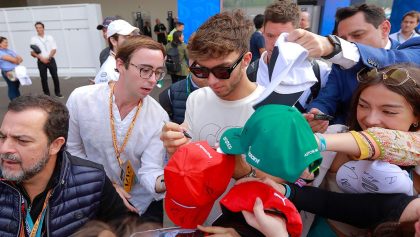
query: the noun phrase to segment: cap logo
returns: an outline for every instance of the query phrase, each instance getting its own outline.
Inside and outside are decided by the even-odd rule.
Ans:
[[[196,145],[209,157],[207,158],[211,158],[209,159],[213,158],[211,154],[210,155],[209,151],[205,150],[207,149],[200,144],[198,143],[194,144]]]
[[[232,148],[232,146],[229,141],[227,137],[223,137],[223,142],[224,140],[225,144],[230,151]]]
[[[249,146],[248,154],[247,154],[249,158],[255,162],[257,164],[259,164],[260,160],[261,159],[259,159],[252,154],[251,151],[251,146]]]
[[[314,153],[318,152],[318,151],[317,147],[316,149],[311,150],[305,153],[304,156],[305,157],[306,157]]]
[[[171,199],[172,201],[173,202],[177,205],[182,207],[183,208],[193,209],[197,207],[191,206],[186,206],[181,204],[177,202],[173,199]]]
[[[288,198],[284,197],[283,197],[277,193],[274,193],[274,196],[277,197],[282,200],[284,206],[286,206],[286,202],[284,201]]]

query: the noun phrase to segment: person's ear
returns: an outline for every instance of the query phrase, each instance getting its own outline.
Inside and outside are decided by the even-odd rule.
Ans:
[[[390,21],[386,20],[378,27],[380,27],[383,40],[384,39],[388,39],[390,33],[391,27]]]
[[[121,73],[125,67],[125,63],[119,58],[117,59],[116,60],[116,71]]]
[[[110,37],[109,40],[111,43],[113,47],[114,50],[114,52],[117,47],[117,43],[118,45],[117,39],[113,38],[115,37]]]
[[[65,138],[63,137],[59,137],[57,138],[53,141],[51,143],[49,147],[49,154],[52,155],[56,155],[60,150],[62,146],[63,146],[65,142]]]
[[[244,66],[247,66],[245,67],[249,66],[250,62],[251,64],[252,57],[252,53],[248,51],[248,52],[244,54],[243,60],[244,62]]]

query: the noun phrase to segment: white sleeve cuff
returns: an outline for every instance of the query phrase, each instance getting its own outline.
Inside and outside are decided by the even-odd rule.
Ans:
[[[332,58],[327,61],[340,65],[343,69],[348,69],[354,66],[359,62],[360,58],[360,54],[358,48],[355,44],[339,38],[341,44],[342,50],[339,54],[336,55]]]

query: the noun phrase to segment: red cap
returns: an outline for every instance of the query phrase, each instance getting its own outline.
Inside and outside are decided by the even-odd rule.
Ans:
[[[302,221],[298,211],[292,202],[291,202],[279,192],[270,186],[261,182],[255,181],[251,181],[235,185],[228,193],[226,196],[221,199],[220,203],[232,212],[239,212],[243,210],[253,212],[253,208],[257,197],[261,198],[265,210],[275,210],[279,211],[285,215],[287,230],[290,236],[295,237],[301,236],[302,230]]]
[[[192,142],[177,149],[169,161],[164,170],[165,183],[167,191],[165,198],[165,210],[168,216],[175,224],[184,228],[196,228],[197,224],[202,224],[206,219],[218,197],[223,194],[227,187],[234,171],[235,161],[234,156],[222,154],[217,152],[205,142]]]

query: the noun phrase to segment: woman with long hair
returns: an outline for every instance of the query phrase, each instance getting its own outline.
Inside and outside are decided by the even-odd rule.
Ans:
[[[172,83],[174,83],[181,80],[186,78],[188,74],[188,57],[186,48],[186,44],[182,41],[184,41],[184,36],[182,31],[175,31],[173,34],[173,39],[171,43],[166,45],[167,58],[168,57],[172,56],[171,55],[170,51],[173,49],[177,49],[177,59],[173,59],[176,61],[180,64],[180,67],[178,71],[174,71],[172,72],[168,70],[168,74],[170,74],[172,81]]]

